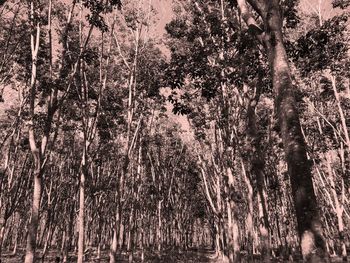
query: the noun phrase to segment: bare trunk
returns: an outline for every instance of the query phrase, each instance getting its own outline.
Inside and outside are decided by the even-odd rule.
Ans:
[[[262,258],[264,261],[265,262],[270,262],[270,256],[271,252],[270,247],[270,242],[269,231],[267,227],[266,228],[266,223],[261,223],[259,224],[259,228],[261,243],[261,252]],[[262,200],[262,199],[260,195],[258,195],[258,201],[259,215],[259,219],[265,217],[263,206],[265,205],[264,202],[266,201]]]
[[[266,262],[270,262],[270,256],[269,227],[268,211],[266,201],[265,179],[264,176],[265,160],[261,148],[261,141],[258,135],[258,130],[256,120],[256,115],[255,110],[257,105],[260,98],[260,91],[261,87],[257,86],[255,92],[254,97],[250,101],[247,111],[248,123],[247,127],[248,143],[249,160],[250,174],[250,178],[246,179],[247,185],[250,185],[249,179],[252,180],[253,177],[255,177],[258,192],[259,222],[262,218],[259,228],[261,241],[262,259]],[[244,169],[243,163],[242,165],[243,169]]]
[[[332,87],[333,89],[337,104],[341,122],[342,126],[342,129],[345,137],[345,141],[348,149],[349,155],[350,153],[350,138],[346,121],[346,119],[341,103],[341,99],[339,93],[337,89],[336,82],[336,78],[333,76],[331,76]]]
[[[34,186],[33,197],[31,213],[31,217],[28,228],[27,244],[26,248],[25,263],[31,263],[35,261],[36,241],[38,225],[39,217],[39,211],[41,196],[41,176],[40,171],[36,171],[34,174]]]
[[[248,245],[248,254],[252,256],[254,252],[254,235],[255,237],[254,228],[253,216],[254,212],[253,194],[253,190],[251,182],[248,177],[245,169],[243,161],[242,162],[242,174],[247,187],[248,193],[248,211],[246,219],[246,229],[248,236],[247,235]]]
[[[237,222],[234,215],[234,211],[232,211],[235,205],[232,201],[227,201],[227,211],[229,236],[228,240],[229,240],[228,248],[229,246],[229,261],[235,263],[235,262],[239,262],[241,261],[240,256],[239,235]]]
[[[39,46],[40,34],[40,24],[38,21],[36,27],[36,32],[32,31],[31,36],[31,44],[32,66],[30,88],[30,120],[28,124],[28,135],[30,147],[34,161],[33,181],[34,186],[31,213],[31,217],[28,228],[27,244],[26,248],[25,263],[31,263],[35,261],[36,240],[39,217],[39,212],[41,196],[41,181],[42,171],[41,164],[42,166],[41,158],[42,158],[40,150],[36,144],[34,129],[35,101],[36,93],[37,65],[37,59]],[[35,14],[34,1],[30,1],[30,8],[31,24],[34,29],[34,18]]]
[[[45,256],[50,242],[52,231],[53,233],[52,229],[52,225],[50,221],[48,224],[49,224],[47,234],[44,245],[43,251],[41,257],[41,259],[44,263]],[[50,218],[50,214],[49,212],[48,220],[52,220]]]
[[[116,257],[118,241],[118,233],[117,228],[119,227],[119,223],[117,219],[115,223],[115,229],[114,227],[112,242],[110,252],[110,263],[115,263],[116,261]]]
[[[18,212],[15,212],[14,218],[13,222],[16,227],[14,231],[14,235],[13,238],[14,242],[12,251],[11,255],[13,256],[17,254],[18,240],[19,228],[20,230],[21,225],[21,221],[20,216]]]
[[[288,59],[283,41],[282,27],[283,25],[280,2],[277,0],[266,1],[246,0],[237,0],[238,6],[243,18],[247,25],[265,47],[269,62],[272,75],[272,80],[275,96],[275,105],[277,112],[279,123],[280,133],[284,147],[285,156],[288,166],[288,171],[291,183],[293,199],[296,212],[298,231],[301,242],[301,248],[304,259],[313,262],[322,262],[326,261],[327,253],[322,231],[322,226],[313,185],[311,173],[306,153],[306,144],[302,134],[297,106],[294,96],[294,91]],[[259,26],[246,3],[248,2],[251,6],[263,19],[265,31]]]
[[[82,171],[80,176],[79,197],[79,204],[78,225],[78,256],[77,263],[83,263],[84,255],[84,220],[85,200],[85,168],[86,170],[85,164],[83,164]]]
[[[69,244],[68,245],[69,241],[69,237],[67,233],[67,231],[65,231],[63,237],[63,243],[62,258],[62,262],[68,262],[68,258]]]
[[[161,215],[161,205],[162,201],[160,199],[158,202],[157,214],[158,218],[157,229],[156,233],[157,235],[157,250],[159,254],[161,250],[161,230],[162,226]]]
[[[341,180],[341,186],[342,184],[341,191],[341,201],[338,200],[338,195],[336,190],[335,177],[334,170],[332,169],[331,160],[331,154],[327,153],[326,156],[326,160],[328,173],[328,177],[330,182],[330,190],[332,194],[333,198],[334,202],[333,200],[334,205],[332,206],[334,209],[337,217],[338,231],[339,235],[339,239],[341,246],[341,255],[343,259],[343,261],[347,261],[347,255],[346,246],[344,238],[344,224],[343,220],[344,204],[345,191],[343,177]],[[330,197],[330,201],[332,201],[331,199]]]
[[[215,247],[215,253],[216,257],[220,257],[222,254],[222,252],[220,244],[220,233],[219,229],[218,222],[215,222],[214,225],[214,236],[215,242],[214,240],[215,244],[214,243]]]
[[[282,23],[279,2],[276,0],[266,3],[270,14],[264,18],[269,30],[268,38],[265,43],[267,50],[272,76],[274,91],[276,97],[275,101],[282,140],[284,146],[285,156],[287,162],[298,226],[298,232],[300,237],[302,254],[304,259],[314,262],[322,262],[326,255],[326,249],[322,231],[322,227],[312,180],[312,176],[307,157],[305,141],[302,134],[297,106],[294,95],[294,87],[292,82],[289,64],[283,41],[282,30]]]
[[[0,257],[1,259],[2,250],[2,246],[3,240],[5,229],[5,219],[3,214],[0,219]]]
[[[17,233],[15,234],[14,245],[11,255],[14,256],[17,254],[18,239],[17,235],[19,235]]]
[[[124,225],[122,220],[121,219],[119,225],[119,229],[118,244],[119,248],[122,248],[124,243]]]

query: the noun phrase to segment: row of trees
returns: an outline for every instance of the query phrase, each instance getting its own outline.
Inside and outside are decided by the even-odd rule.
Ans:
[[[340,255],[346,261],[349,233],[345,226],[349,223],[349,161],[350,141],[348,131],[349,91],[348,15],[343,9],[347,7],[346,1],[334,1],[337,15],[325,20],[320,12],[310,17],[303,14],[296,1],[209,1],[178,1],[174,6],[174,18],[166,27],[170,58],[166,59],[159,49],[157,40],[151,38],[150,32],[156,20],[156,11],[149,1],[73,1],[68,4],[62,1],[24,1],[11,0],[1,3],[0,54],[2,58],[0,72],[2,98],[5,110],[1,116],[0,225],[0,252],[25,248],[25,262],[44,261],[50,249],[57,250],[65,263],[74,252],[81,263],[91,250],[99,259],[105,250],[109,250],[109,262],[116,262],[122,251],[126,251],[130,262],[146,258],[148,251],[157,252],[159,257],[166,248],[186,249],[212,246],[218,255],[232,262],[240,262],[245,253],[250,257],[259,254],[264,262],[270,261],[271,256],[289,258],[297,255],[300,247],[303,259],[315,262],[327,261],[328,254]],[[171,87],[169,98],[175,113],[187,115],[193,136],[192,140],[185,139],[186,133],[168,117],[166,95]]]
[[[280,247],[287,258],[291,250],[301,248],[303,259],[315,262],[327,261],[327,254],[331,252],[340,255],[346,260],[347,226],[348,172],[349,168],[348,147],[349,64],[348,13],[340,10],[347,8],[348,2],[333,2],[338,14],[324,21],[320,7],[310,18],[302,13],[297,1],[244,1],[182,1],[179,6],[177,16],[167,27],[172,55],[168,70],[173,79],[168,83],[174,90],[171,98],[175,103],[175,110],[189,114],[189,119],[195,132],[199,147],[205,151],[198,151],[198,159],[206,195],[215,224],[217,252],[229,257],[231,262],[239,262],[240,252],[243,246],[251,256],[257,248],[266,262],[270,260],[271,247]],[[201,92],[202,98],[193,95]]]
[[[110,248],[110,262],[116,262],[116,255],[126,248],[131,262],[137,247],[141,251],[139,257],[144,258],[144,249],[153,249],[160,252],[166,246],[187,248],[194,242],[207,242],[208,228],[204,229],[206,208],[201,195],[198,172],[188,147],[181,141],[181,127],[168,120],[166,113],[166,98],[158,92],[163,85],[161,73],[165,65],[165,61],[154,40],[150,38],[149,30],[154,22],[155,9],[148,2],[125,1],[122,8],[120,1],[72,1],[69,5],[59,1],[7,1],[1,7],[1,32],[3,67],[1,71],[4,87],[5,106],[8,101],[18,102],[6,109],[3,117],[1,143],[2,158],[1,163],[0,243],[2,248],[13,250],[13,254],[26,243],[24,262],[34,262],[39,256],[43,262],[48,250],[52,248],[59,252],[64,262],[68,262],[71,251],[76,250],[78,262],[83,262],[89,247],[97,247],[97,257],[101,257],[101,250]],[[196,241],[191,238],[196,233]]]

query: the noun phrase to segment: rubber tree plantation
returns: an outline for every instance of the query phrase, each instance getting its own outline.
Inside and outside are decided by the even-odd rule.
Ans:
[[[350,2],[345,0],[57,0],[0,0],[0,263],[71,262],[174,262],[185,263],[296,262],[323,263],[348,261],[350,248]]]

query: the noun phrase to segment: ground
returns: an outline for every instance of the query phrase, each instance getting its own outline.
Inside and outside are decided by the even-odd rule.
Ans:
[[[211,251],[203,250],[201,251],[193,251],[181,252],[167,251],[159,255],[155,253],[146,252],[144,262],[147,263],[186,263],[224,263],[224,261],[216,259],[214,253]],[[4,253],[1,259],[1,263],[16,263],[23,262],[24,251],[20,251],[16,256],[12,256],[11,253]],[[87,254],[86,260],[83,262],[91,263],[96,262],[105,263],[109,262],[108,251],[102,251],[100,259],[97,259],[95,253]],[[57,260],[58,252],[51,249],[45,258],[44,262],[59,262],[55,260]],[[118,255],[118,262],[128,262],[128,257],[125,253],[121,253],[123,254]],[[140,257],[140,252],[136,252],[134,256],[133,262],[141,262]],[[69,262],[76,262],[76,256],[70,253]]]
[[[208,250],[199,250],[197,251],[188,251],[182,252],[166,251],[160,255],[153,253],[149,252],[145,253],[145,263],[227,263],[227,261],[220,258],[215,257],[214,251]],[[24,255],[24,251],[20,250],[16,256],[12,256],[11,253],[4,253],[1,259],[0,263],[16,263],[23,262]],[[100,259],[97,259],[95,253],[88,254],[84,262],[89,263],[109,263],[108,251],[102,251]],[[59,254],[54,250],[50,250],[43,262],[51,263],[60,262],[57,257]],[[121,262],[124,263],[128,262],[127,254],[123,253],[118,256],[117,262]],[[257,263],[262,261],[258,259],[250,259],[244,258],[239,262],[246,263]],[[133,262],[141,262],[140,257],[140,253],[135,253],[132,263]],[[76,258],[75,254],[70,254],[69,261],[67,262],[76,262]],[[279,262],[288,262],[285,260],[279,259],[275,259],[270,262],[276,263]],[[341,259],[333,258],[331,262],[341,262]],[[39,263],[43,261],[38,260]]]

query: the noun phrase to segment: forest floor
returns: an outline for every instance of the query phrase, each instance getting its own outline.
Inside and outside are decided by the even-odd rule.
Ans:
[[[167,251],[159,255],[159,254],[146,251],[144,257],[144,263],[224,263],[224,261],[216,259],[214,253],[208,250],[202,250],[200,251],[189,251],[181,252]],[[23,262],[25,250],[19,250],[17,254],[13,255],[9,252],[3,253],[0,263],[16,263]],[[105,263],[109,262],[109,251],[107,250],[101,252],[99,260],[96,253],[87,253],[84,262],[89,263],[97,262],[101,263]],[[63,262],[57,258],[61,256],[56,250],[50,250],[45,257],[45,261],[37,260],[39,262],[51,263],[52,262]],[[126,253],[118,254],[117,262],[129,262],[128,256]],[[132,262],[141,262],[141,256],[140,252],[136,252],[133,256]],[[69,256],[68,262],[76,262],[76,253],[70,253]],[[39,250],[39,255],[41,254]]]
[[[159,255],[155,253],[145,252],[145,256],[144,263],[228,263],[228,261],[221,258],[216,257],[213,251],[209,250],[200,250],[198,251],[185,251],[181,252],[167,251]],[[3,253],[1,258],[0,263],[19,263],[24,261],[24,250],[20,250],[14,257],[11,253]],[[108,251],[101,251],[101,255],[99,259],[96,257],[96,253],[87,253],[84,262],[89,263],[105,263],[109,262],[109,258]],[[38,260],[36,262],[51,263],[63,262],[57,257],[61,256],[54,250],[50,250],[47,254],[44,261]],[[125,252],[118,255],[117,262],[121,262],[124,263],[129,262],[128,257]],[[254,259],[242,258],[240,262],[245,263],[257,263],[262,261],[258,259]],[[76,262],[77,258],[75,252],[69,255],[68,262]],[[140,253],[135,253],[132,262],[141,262],[141,257]],[[293,262],[280,259],[276,258],[270,261],[273,262]],[[342,262],[341,259],[333,258],[330,262]],[[292,261],[295,262],[302,262],[300,261]]]

